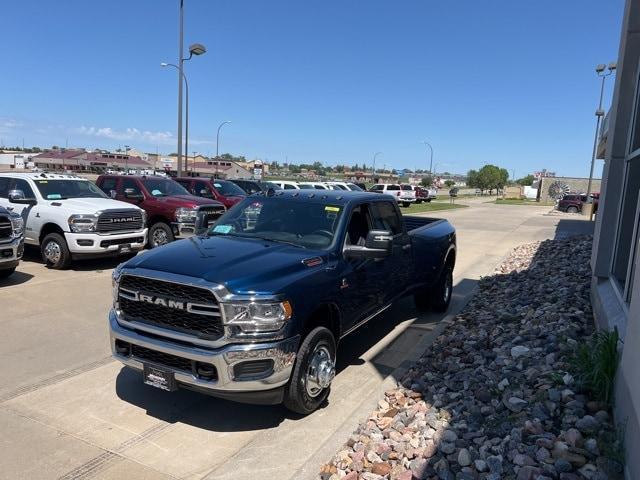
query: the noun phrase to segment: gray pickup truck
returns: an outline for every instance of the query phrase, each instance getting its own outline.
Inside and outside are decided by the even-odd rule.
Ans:
[[[24,247],[24,222],[21,216],[0,206],[0,280],[9,277],[15,270],[18,265],[23,253]]]

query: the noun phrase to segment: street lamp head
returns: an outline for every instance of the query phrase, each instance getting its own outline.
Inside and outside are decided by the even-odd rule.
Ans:
[[[599,73],[597,74],[604,72],[605,68],[606,70],[606,65],[604,64],[598,64],[595,69],[596,73]]]
[[[612,71],[616,70],[617,66],[617,63],[615,62],[610,62],[608,65],[608,70],[612,72]]]
[[[168,63],[164,62],[161,62],[160,66],[163,67],[169,66],[168,65]]]
[[[195,43],[189,46],[189,51],[190,55],[201,55],[205,53],[206,53],[206,47],[203,45],[199,43]]]

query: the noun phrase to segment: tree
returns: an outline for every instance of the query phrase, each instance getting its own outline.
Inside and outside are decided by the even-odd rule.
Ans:
[[[433,178],[431,175],[427,175],[422,178],[421,183],[422,186],[427,187],[431,186],[433,183]]]
[[[524,177],[517,180],[516,179],[516,183],[522,186],[531,186],[533,183],[535,179],[533,175],[528,175]]]
[[[480,184],[478,171],[472,169],[468,171],[467,176],[467,185],[472,188],[476,188],[481,190],[481,193],[484,189]]]
[[[444,184],[447,188],[453,187],[455,185],[455,181],[449,179],[445,181]]]

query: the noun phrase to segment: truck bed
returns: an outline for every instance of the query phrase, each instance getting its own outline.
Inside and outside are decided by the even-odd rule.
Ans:
[[[403,215],[405,225],[408,232],[422,228],[427,226],[431,226],[439,222],[445,221],[443,219],[427,217],[417,216]]]

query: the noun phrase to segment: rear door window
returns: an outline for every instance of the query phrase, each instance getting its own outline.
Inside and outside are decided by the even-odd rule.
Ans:
[[[206,182],[200,181],[195,181],[193,189],[193,193],[198,196],[208,198],[214,198],[214,196]]]

